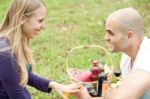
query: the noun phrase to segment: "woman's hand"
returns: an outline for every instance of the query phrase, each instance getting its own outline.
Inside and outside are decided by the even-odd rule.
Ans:
[[[55,89],[56,91],[56,93],[57,91],[59,95],[60,94],[64,99],[68,99],[66,95],[64,94],[70,94],[79,92],[81,88],[83,85],[80,83],[74,83],[67,85],[60,84],[56,82],[52,81],[49,83],[49,87]]]

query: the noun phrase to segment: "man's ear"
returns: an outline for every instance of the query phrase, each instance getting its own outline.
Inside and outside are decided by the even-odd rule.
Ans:
[[[127,36],[128,34],[128,39],[132,38],[133,37],[135,33],[132,31],[128,31]]]

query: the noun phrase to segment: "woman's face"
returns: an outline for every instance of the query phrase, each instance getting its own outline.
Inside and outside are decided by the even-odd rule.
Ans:
[[[39,32],[43,29],[44,29],[44,22],[43,22],[46,15],[46,8],[43,6],[42,6],[36,10],[32,15],[33,16],[27,17],[26,16],[27,19],[23,25],[22,26],[22,30],[23,34],[29,38],[30,39],[34,38],[37,34],[38,35]]]

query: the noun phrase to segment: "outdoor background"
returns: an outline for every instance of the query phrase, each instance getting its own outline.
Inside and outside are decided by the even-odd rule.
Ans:
[[[94,44],[98,45],[103,46],[107,49],[107,46],[103,39],[105,31],[105,21],[108,15],[112,12],[118,9],[126,7],[134,7],[141,14],[144,19],[145,25],[145,35],[150,36],[150,0],[44,0],[46,4],[47,12],[47,16],[45,21],[46,25],[46,29],[39,34],[32,42],[32,46],[31,48],[33,52],[36,64],[33,68],[33,72],[37,74],[46,78],[54,80],[61,83],[65,84],[69,83],[68,74],[67,76],[66,70],[65,57],[68,50],[75,47],[88,44]],[[104,51],[99,51],[100,49],[94,48],[87,51],[80,49],[73,53],[69,58],[69,67],[75,67],[83,69],[83,68],[90,69],[91,64],[90,63],[91,59],[98,59],[105,62],[109,65],[113,65],[110,61],[109,57],[106,56]],[[33,88],[29,87],[29,90],[31,94],[33,99],[63,99],[54,91],[49,94],[38,91]],[[1,24],[11,0],[0,0],[0,24]],[[121,54],[111,54],[116,68],[118,68]]]

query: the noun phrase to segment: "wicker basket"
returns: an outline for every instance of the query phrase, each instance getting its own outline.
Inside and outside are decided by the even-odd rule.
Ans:
[[[110,61],[112,67],[110,68],[113,68],[114,64],[109,52],[103,47],[99,45],[85,45],[81,46],[78,46],[71,49],[67,52],[66,59],[66,68],[67,74],[68,74],[70,79],[81,82],[84,84],[98,83],[96,82],[98,81],[88,82],[84,82],[80,81],[76,78],[73,76],[72,71],[79,72],[85,71],[84,70],[76,68],[73,67],[72,69],[70,65],[69,67],[69,58],[71,57],[69,57],[72,53],[73,52],[78,49],[84,49],[97,48],[104,51],[108,57]]]

